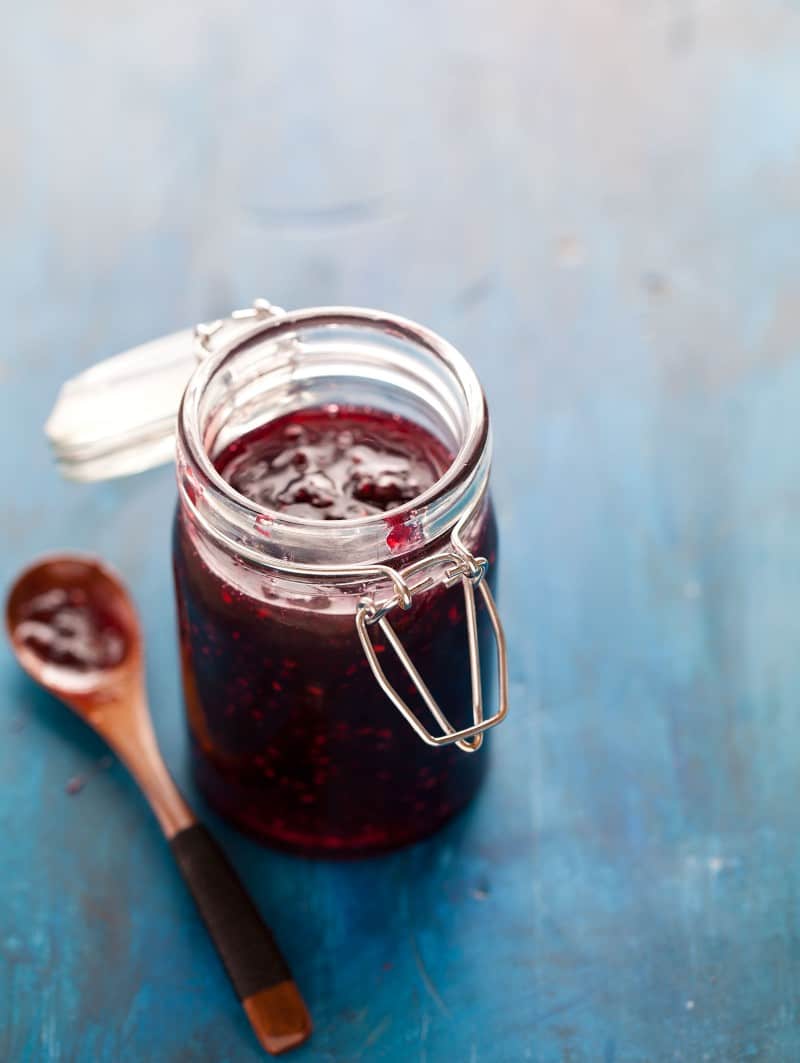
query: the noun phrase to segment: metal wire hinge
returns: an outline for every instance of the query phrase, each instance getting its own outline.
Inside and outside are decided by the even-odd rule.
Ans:
[[[225,326],[233,322],[257,321],[282,316],[286,311],[281,307],[277,306],[262,298],[256,298],[250,307],[234,310],[228,318],[221,318],[208,322],[195,324],[194,330],[195,352],[199,360],[212,352],[212,341]]]
[[[506,641],[493,596],[485,580],[488,564],[487,559],[474,557],[464,548],[456,532],[453,537],[453,549],[435,554],[392,574],[394,594],[380,605],[371,598],[362,599],[355,614],[358,635],[376,681],[404,718],[423,741],[432,746],[454,744],[464,752],[474,752],[482,746],[484,732],[502,721],[508,712],[508,674]],[[461,582],[464,594],[471,680],[473,725],[459,730],[454,728],[431,693],[387,618],[387,614],[394,608],[410,609],[414,596],[440,584],[450,587]],[[369,634],[369,626],[378,626],[422,698],[424,703],[442,730],[442,734],[432,734],[389,681],[380,663]],[[480,653],[475,595],[476,589],[481,593],[493,631],[497,654],[498,678],[498,710],[490,718],[484,719]],[[412,578],[425,572],[424,578],[412,583]]]

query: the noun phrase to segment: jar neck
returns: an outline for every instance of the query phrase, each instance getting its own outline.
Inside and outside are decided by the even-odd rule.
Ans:
[[[300,566],[312,572],[372,565],[402,565],[413,551],[445,537],[479,505],[489,476],[490,436],[486,404],[477,376],[461,354],[440,336],[413,322],[379,311],[338,307],[300,310],[256,325],[203,360],[189,381],[178,416],[177,461],[180,501],[185,513],[226,552],[272,569]],[[214,460],[228,444],[265,422],[307,407],[333,404],[370,408],[404,416],[439,437],[455,456],[443,475],[417,499],[383,513],[335,522],[292,516],[264,507],[236,492],[215,469]]]

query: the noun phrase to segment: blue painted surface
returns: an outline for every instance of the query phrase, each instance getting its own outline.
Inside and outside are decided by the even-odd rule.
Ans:
[[[495,737],[492,779],[472,810],[432,841],[376,861],[343,865],[310,862],[262,850],[209,817],[287,949],[318,1026],[297,1063],[732,1060],[800,1059],[800,928],[798,924],[800,551],[796,432],[800,393],[800,8],[789,2],[480,3],[289,5],[231,2],[50,5],[34,0],[8,19],[3,77],[3,251],[0,259],[2,582],[38,552],[67,546],[97,551],[117,565],[136,590],[150,647],[148,673],[158,733],[170,766],[188,791],[167,552],[173,487],[169,469],[94,488],[59,483],[39,431],[62,379],[107,353],[265,295],[287,306],[340,302],[382,306],[428,322],[464,349],[484,379],[496,425],[495,493],[504,546],[500,593],[511,646],[513,715]],[[103,747],[22,677],[3,647],[0,663],[0,1059],[13,1061],[256,1060],[260,1055],[144,804],[118,764],[105,767]],[[71,797],[64,788],[78,775],[86,785]]]

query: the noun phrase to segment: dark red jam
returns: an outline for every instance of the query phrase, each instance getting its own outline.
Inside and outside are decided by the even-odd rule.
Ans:
[[[451,745],[434,749],[421,741],[377,685],[357,636],[354,620],[359,588],[290,581],[267,567],[261,571],[221,550],[179,509],[175,530],[175,569],[184,685],[196,779],[211,804],[239,826],[264,840],[312,854],[353,855],[404,844],[432,832],[463,806],[474,793],[486,768],[485,748],[470,755]],[[218,471],[237,490],[271,510],[328,521],[386,512],[387,544],[406,563],[446,546],[446,541],[415,544],[392,520],[390,511],[422,494],[451,464],[450,450],[426,430],[402,418],[373,410],[329,407],[306,410],[272,421],[234,442],[215,459]],[[393,610],[389,619],[426,682],[455,727],[471,725],[471,693],[463,589],[438,586],[416,599],[410,611]],[[406,674],[375,626],[372,639],[386,674],[430,729],[438,731]],[[477,520],[470,548],[494,562],[497,534],[490,509]],[[478,596],[486,697],[493,696],[493,647]]]
[[[116,621],[95,602],[91,601],[86,591],[79,587],[51,589],[32,598],[21,610],[21,621],[15,630],[16,637],[46,662],[82,671],[112,668],[121,663],[127,651],[127,638]]]
[[[332,406],[307,410],[272,421],[229,445],[214,462],[219,472],[233,488],[261,506],[291,515],[326,520],[365,517],[399,507],[421,495],[444,473],[452,458],[447,448],[433,436],[404,419],[357,408]]]

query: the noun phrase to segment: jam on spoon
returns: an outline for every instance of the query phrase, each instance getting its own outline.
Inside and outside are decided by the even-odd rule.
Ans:
[[[127,636],[116,620],[96,602],[91,600],[85,587],[73,586],[69,587],[54,587],[36,595],[24,603],[16,632],[18,640],[37,654],[43,661],[83,672],[98,669],[109,669],[118,665],[125,659],[128,643]]]

